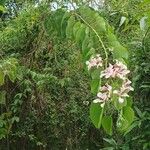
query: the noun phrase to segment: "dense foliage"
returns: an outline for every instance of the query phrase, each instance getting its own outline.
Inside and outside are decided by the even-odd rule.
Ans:
[[[0,149],[14,150],[19,149],[23,150],[38,149],[57,149],[79,149],[88,150],[103,149],[110,150],[117,149],[128,150],[133,149],[142,150],[140,149],[148,150],[150,146],[149,140],[150,136],[150,128],[149,123],[150,117],[149,113],[150,81],[150,18],[150,0],[112,1],[107,0],[99,6],[95,1],[88,2],[76,1],[72,2],[60,1],[40,1],[2,0],[0,3],[0,15],[1,19],[0,26],[0,106]],[[95,56],[98,54],[104,58],[104,65],[106,70],[108,63],[114,63],[113,59],[117,59],[127,65],[131,72],[129,78],[132,79],[134,90],[131,96],[120,104],[118,101],[113,100],[113,105],[106,105],[106,110],[97,103],[93,103],[93,99],[98,91],[99,85],[106,83],[105,79],[101,79],[99,69],[88,70],[85,63],[90,59],[92,55]],[[120,86],[120,81],[113,82],[114,87]],[[54,10],[52,6],[57,4],[58,9]],[[101,124],[105,131],[94,127],[100,128]],[[122,126],[116,128],[117,122]],[[67,6],[71,5],[71,9]]]

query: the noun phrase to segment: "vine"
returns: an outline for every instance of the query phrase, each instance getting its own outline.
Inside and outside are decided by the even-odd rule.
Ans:
[[[131,100],[128,93],[134,89],[130,86],[131,82],[127,77],[130,71],[127,68],[126,64],[128,57],[128,52],[125,47],[122,46],[114,34],[112,29],[108,23],[95,11],[88,7],[81,7],[74,13],[70,13],[70,16],[67,21],[66,34],[67,38],[75,41],[81,49],[82,51],[84,63],[86,63],[87,67],[85,66],[91,77],[91,92],[98,97],[91,103],[90,110],[90,117],[92,121],[96,128],[100,128],[102,124],[102,126],[107,133],[111,135],[113,126],[113,121],[112,117],[113,113],[110,112],[110,106],[114,110],[116,109],[118,113],[118,118],[116,124],[117,128],[122,132],[127,131],[134,119],[134,112],[131,106]],[[100,48],[100,45],[96,43],[97,37],[100,44],[101,44],[101,48],[105,51],[102,52],[96,51],[96,48]],[[103,66],[104,61],[102,57],[104,52],[105,58],[105,65]],[[107,42],[107,47],[105,46]],[[107,65],[109,61],[109,66]]]

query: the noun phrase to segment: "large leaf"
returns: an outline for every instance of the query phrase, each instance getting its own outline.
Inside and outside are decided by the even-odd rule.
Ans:
[[[113,55],[114,59],[120,59],[121,58],[128,59],[128,52],[126,48],[119,44],[121,43],[117,42],[116,43],[112,43],[114,44],[112,48],[113,48]]]
[[[90,86],[91,84],[91,93],[96,94],[97,94],[98,91],[100,86],[100,79],[92,79],[91,82]]]
[[[98,33],[100,34],[106,32],[106,24],[104,18],[102,18],[98,13],[94,13],[96,14],[92,17],[95,17],[95,21],[92,25],[93,27],[97,32]]]
[[[133,101],[131,97],[128,97],[127,100],[127,106],[131,107],[133,103]]]
[[[124,117],[128,122],[130,125],[134,120],[135,115],[133,109],[131,107],[127,106],[123,108],[123,115]]]
[[[61,26],[62,28],[61,23],[64,16],[65,12],[63,9],[56,9],[58,10],[54,12],[53,17],[53,21],[55,26],[53,27],[56,28],[57,34],[60,35],[61,35]]]
[[[86,24],[96,31],[99,35],[102,33],[106,32],[106,24],[104,19],[96,12],[90,8],[85,6],[83,8],[82,6],[79,10],[80,14],[82,18],[85,23]]]
[[[82,41],[82,55],[84,59],[86,59],[86,57],[89,52],[91,48],[92,49],[93,46],[93,40],[89,37],[89,35],[86,33],[84,40]],[[86,32],[86,31],[85,31]]]
[[[108,33],[107,37],[109,44],[109,45],[112,49],[114,59],[119,59],[123,58],[124,59],[128,59],[128,50],[120,44],[116,37],[113,33],[109,32]]]
[[[119,117],[117,122],[117,126],[119,130],[124,132],[128,130],[131,124],[134,120],[135,114],[134,116],[134,112],[132,108],[128,106],[125,106],[124,108],[123,106],[122,113]]]
[[[90,108],[90,118],[92,122],[95,126],[96,128],[100,128],[101,127],[101,123],[103,115],[103,109],[100,105],[99,103],[91,103]]]
[[[110,116],[104,116],[102,120],[102,125],[107,134],[112,135],[112,117]]]
[[[73,36],[73,27],[75,23],[76,23],[75,18],[74,16],[71,16],[68,21],[67,27],[66,30],[66,34],[67,38],[72,38]]]
[[[75,23],[73,27],[73,35],[75,39],[76,36],[77,31],[81,28],[81,21],[80,23],[79,21]]]
[[[63,17],[61,21],[61,33],[62,37],[66,37],[66,29],[68,21],[68,20],[71,14],[69,12],[65,12]]]
[[[126,129],[130,126],[129,125],[128,121],[124,118],[122,117],[124,116],[119,116],[119,118],[117,120],[117,126],[118,130],[123,132],[127,130]]]
[[[96,69],[98,68],[94,69],[91,71],[91,75],[92,79],[100,79],[100,69]]]
[[[90,49],[86,51],[88,51],[86,54],[83,58],[85,61],[90,59],[92,55],[96,54],[95,53],[95,49],[93,48]]]
[[[88,45],[90,40],[90,37],[87,35],[86,35],[82,43],[82,50],[83,54],[84,52],[88,47],[89,49]]]
[[[76,42],[80,45],[81,48],[82,46],[82,41],[84,40],[85,36],[85,30],[86,28],[84,24],[81,24],[81,25],[77,32],[76,33],[75,38]]]

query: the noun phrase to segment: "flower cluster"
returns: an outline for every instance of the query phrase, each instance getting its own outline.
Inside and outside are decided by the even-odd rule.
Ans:
[[[122,84],[119,90],[113,90],[112,86],[107,84],[106,84],[100,88],[99,92],[97,94],[97,99],[96,99],[92,102],[97,103],[102,103],[101,106],[102,107],[104,106],[105,102],[109,100],[111,98],[112,94],[114,94],[118,96],[118,101],[119,103],[123,103],[125,98],[130,96],[128,95],[129,91],[133,91],[133,89],[130,84],[131,84],[131,82],[127,77],[127,76],[130,72],[127,68],[127,66],[121,62],[117,60],[116,59],[116,63],[114,65],[110,64],[109,65],[105,70],[101,72],[100,78],[101,78],[105,77],[106,79],[113,78],[118,78],[122,80]],[[86,62],[87,66],[89,71],[92,67],[97,67],[95,68],[102,67],[103,65],[103,61],[99,54],[94,57],[92,56],[90,60]]]
[[[96,103],[100,103],[99,102],[103,104],[101,106],[103,107],[105,102],[110,98],[112,91],[112,87],[109,85],[107,84],[103,86],[100,88],[100,90],[97,95],[98,99],[96,99],[92,102]]]
[[[127,74],[131,72],[127,69],[126,65],[125,65],[121,62],[117,60],[116,59],[116,64],[112,65],[113,64],[109,64],[109,67],[107,68],[103,71],[102,70],[101,77],[105,77],[106,79],[112,77],[112,78],[116,78],[117,77],[121,79],[125,79]]]
[[[115,94],[119,96],[118,102],[119,100],[119,103],[123,103],[124,102],[124,98],[129,97],[128,93],[129,91],[133,91],[134,90],[131,86],[130,83],[131,85],[131,81],[129,79],[125,79],[123,82],[122,87],[121,86],[120,90],[115,90],[114,89],[113,94]]]
[[[88,70],[89,70],[93,67],[99,68],[97,67],[102,67],[102,63],[103,63],[102,59],[98,53],[95,57],[93,55],[88,62],[87,60],[86,63],[87,67],[88,65]]]

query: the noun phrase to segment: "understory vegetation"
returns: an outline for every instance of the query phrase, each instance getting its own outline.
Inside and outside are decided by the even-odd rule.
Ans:
[[[150,54],[150,0],[97,0],[85,1],[75,0],[71,1],[35,0],[1,0],[0,3],[0,150],[150,150]],[[111,84],[110,88],[119,88],[129,78],[131,81],[130,94],[126,93],[126,96],[119,95],[115,96],[115,92],[108,96],[105,100],[97,99],[99,88]],[[113,69],[120,64],[128,72],[130,69],[130,73],[126,73],[116,80],[115,79],[105,78],[107,74],[107,67],[113,65]],[[99,59],[99,66],[90,64],[95,58]],[[129,74],[127,79],[125,74]],[[93,100],[97,100],[95,104]]]

